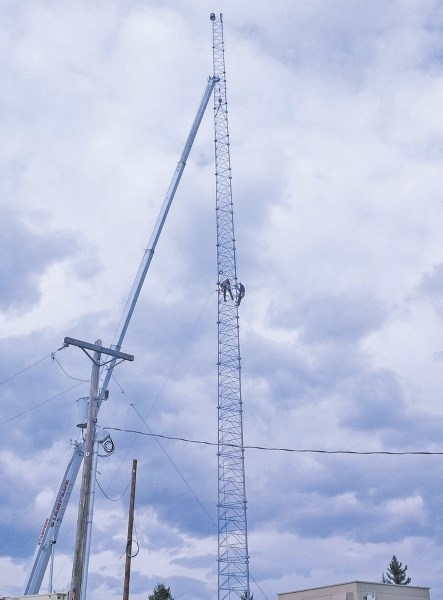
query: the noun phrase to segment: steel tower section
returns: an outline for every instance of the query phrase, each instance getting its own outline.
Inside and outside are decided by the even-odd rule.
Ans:
[[[223,30],[223,16],[212,13],[210,18],[213,26],[213,74],[217,81],[214,90],[214,114],[215,136],[217,250],[219,295],[218,300],[218,530],[218,600],[235,600],[245,596],[249,599],[249,564],[247,532],[241,381],[241,363],[239,337],[239,320],[237,302],[238,287],[231,178],[230,152]],[[234,299],[230,297],[229,289],[222,294],[222,282],[229,278]]]

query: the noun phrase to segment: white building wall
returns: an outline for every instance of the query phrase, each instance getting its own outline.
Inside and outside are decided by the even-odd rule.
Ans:
[[[278,594],[278,600],[430,600],[430,593],[428,588],[414,586],[392,585],[386,584],[356,581],[347,583]]]

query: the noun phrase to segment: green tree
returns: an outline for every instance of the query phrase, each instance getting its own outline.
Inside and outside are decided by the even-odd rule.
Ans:
[[[170,588],[161,583],[158,583],[155,587],[152,594],[149,594],[148,599],[149,600],[174,600],[174,599],[171,594],[170,589]]]
[[[402,563],[398,561],[397,557],[393,555],[386,573],[383,574],[381,582],[383,583],[403,585],[408,585],[412,579],[406,575],[407,567],[408,566],[402,567]]]

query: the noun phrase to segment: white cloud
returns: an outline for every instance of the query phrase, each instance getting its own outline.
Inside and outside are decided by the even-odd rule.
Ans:
[[[247,292],[240,311],[245,442],[252,445],[331,450],[440,450],[441,228],[441,9],[439,1],[350,2],[346,0],[250,4],[219,0],[211,10],[224,12],[238,267]],[[62,368],[49,358],[11,379],[7,379],[61,346],[65,334],[109,345],[211,69],[210,11],[193,1],[50,4],[44,1],[0,8],[5,25],[0,36],[1,107],[0,192],[4,230],[1,259],[0,327],[3,427],[0,553],[3,593],[19,593],[37,536],[69,457],[69,439],[76,436],[74,398],[87,394],[87,384],[66,392],[79,379],[89,379],[90,361],[73,347],[56,354]],[[251,572],[269,598],[281,591],[358,579],[379,580],[393,553],[407,565],[414,583],[443,590],[439,569],[443,542],[438,457],[329,456],[248,450],[246,455]],[[137,410],[155,432],[216,442],[216,282],[212,122],[209,109],[195,143],[124,345],[136,362],[120,366],[100,416],[102,425],[145,431]],[[99,482],[110,497],[118,498],[127,486],[132,455],[140,460],[136,515],[141,549],[133,568],[134,598],[145,598],[159,580],[164,579],[178,598],[203,598],[216,590],[216,448],[163,441],[164,453],[152,439],[111,430],[116,452],[100,464]],[[120,595],[128,497],[112,504],[98,491],[90,577],[90,600]],[[75,520],[75,496],[61,531],[56,558],[57,586],[68,585]]]

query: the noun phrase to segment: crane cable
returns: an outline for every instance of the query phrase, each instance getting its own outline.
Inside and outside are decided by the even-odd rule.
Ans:
[[[148,425],[146,419],[144,419],[138,410],[132,402],[131,405],[148,430],[149,433],[139,432],[145,435],[152,436],[175,470],[186,486],[202,509],[206,514],[212,523],[217,527],[217,525],[212,517],[209,512],[203,504],[196,493],[186,479],[182,473],[179,468],[165,449],[159,441],[157,436],[154,435]]]
[[[129,406],[137,412],[139,417],[145,425],[147,427],[148,427],[145,421],[148,418],[154,407],[159,400],[175,368],[199,322],[206,308],[213,293],[212,289],[208,296],[202,305],[200,310],[175,359],[164,381],[156,395],[146,415],[145,420],[137,410],[132,402],[127,398]],[[115,471],[110,483],[112,483],[121,467],[135,443],[135,439],[134,441],[127,450]],[[178,472],[181,478],[185,481],[183,476],[181,475],[177,466],[175,465],[165,449],[161,445],[157,440],[159,446]],[[122,395],[126,396],[126,392],[113,373],[112,378],[115,383],[118,387]],[[188,484],[186,484],[194,496],[195,494]],[[205,513],[208,514],[207,510],[204,509]],[[211,521],[214,522],[211,517]]]
[[[165,379],[148,411],[147,415],[144,419],[132,401],[128,400],[129,406],[133,408],[152,436],[154,436],[149,427],[146,420],[161,396],[165,387],[173,372],[205,310],[213,293],[211,289],[211,291],[201,308],[172,365]],[[185,478],[179,468],[159,441],[156,439],[157,443],[197,502],[208,517],[212,524],[216,527],[218,526],[206,508],[202,503],[195,492]],[[128,490],[131,481],[129,481],[120,497],[114,499],[109,497],[96,477],[96,482],[103,495],[109,500],[115,502],[121,500]],[[140,550],[140,545],[138,539],[135,522],[134,521],[135,539],[131,541],[137,545],[137,549],[136,553],[131,555],[131,558],[137,556]],[[113,373],[112,378],[122,394],[126,396],[126,392]],[[121,461],[117,470],[118,471],[128,454],[130,449],[128,449]],[[120,559],[129,551],[127,546],[125,552],[119,557]]]

